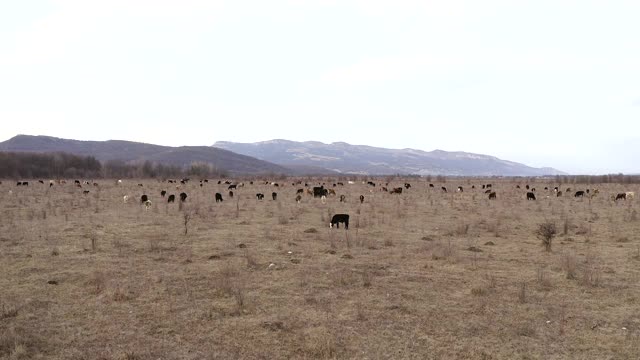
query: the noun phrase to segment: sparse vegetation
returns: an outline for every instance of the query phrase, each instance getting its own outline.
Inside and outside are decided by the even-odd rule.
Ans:
[[[93,186],[88,197],[72,184],[49,186],[37,182],[18,188],[12,180],[0,183],[0,290],[0,359],[315,358],[640,358],[636,320],[640,255],[634,215],[640,203],[631,201],[616,205],[607,195],[626,190],[627,184],[598,184],[602,196],[592,197],[591,203],[569,196],[545,198],[541,189],[559,184],[542,184],[543,179],[528,179],[537,188],[538,202],[525,202],[523,179],[449,179],[432,177],[436,190],[429,190],[426,179],[389,177],[389,189],[411,181],[411,190],[392,195],[358,182],[335,187],[338,197],[329,196],[324,204],[305,193],[300,203],[294,202],[297,179],[279,179],[278,201],[256,201],[254,193],[272,194],[273,186],[257,180],[230,179],[246,185],[216,204],[212,194],[228,194],[227,186],[211,180],[200,187],[196,179],[180,186],[144,179],[116,185],[114,180],[101,182],[99,196]],[[329,229],[328,220],[336,213],[352,214],[348,230]],[[183,205],[163,201],[159,194],[162,189],[175,194],[185,191],[189,198]],[[488,206],[481,183],[491,183],[500,196]],[[148,194],[154,208],[146,211],[137,200],[142,193]],[[441,193],[447,179],[449,189],[464,184],[464,193]],[[367,201],[338,202],[342,193],[352,200],[365,193]],[[309,184],[335,182],[327,179],[305,179]],[[572,189],[586,188],[570,179]],[[124,204],[123,194],[135,200]]]

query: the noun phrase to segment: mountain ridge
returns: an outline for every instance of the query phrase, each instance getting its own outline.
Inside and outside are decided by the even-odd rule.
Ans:
[[[431,151],[410,148],[392,149],[363,145],[354,145],[344,142],[323,143],[318,141],[307,141],[299,142],[283,139],[274,139],[251,143],[241,143],[225,141],[218,141],[213,146],[285,166],[304,164],[310,164],[340,172],[367,175],[391,175],[395,174],[469,176],[528,176],[565,175],[566,173],[550,167],[536,168],[512,161],[500,159],[494,156],[460,151],[446,151],[438,149]]]

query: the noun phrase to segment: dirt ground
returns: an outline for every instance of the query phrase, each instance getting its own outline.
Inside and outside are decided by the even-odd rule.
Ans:
[[[413,185],[398,195],[381,191],[384,179],[374,179],[376,188],[359,181],[333,187],[334,179],[304,179],[300,186],[292,178],[279,180],[280,187],[246,182],[230,199],[226,184],[190,182],[180,187],[155,180],[99,180],[99,185],[41,184],[32,180],[27,188],[5,179],[0,187],[0,359],[282,359],[287,358],[398,359],[640,359],[640,240],[639,199],[612,201],[611,196],[628,190],[640,194],[638,184],[558,184],[550,179],[447,179],[431,188],[425,179],[393,179],[388,188]],[[338,196],[328,196],[326,203],[305,193],[300,203],[293,200],[305,181],[311,186],[324,181]],[[554,224],[557,234],[551,238],[551,251],[546,251],[536,230],[543,224]],[[350,214],[349,230],[328,228],[330,217],[337,213]],[[168,204],[159,192],[164,189],[170,194],[188,193],[187,201]],[[490,200],[481,185],[491,182],[498,199]],[[526,201],[526,184],[536,187],[536,201]],[[152,202],[147,210],[138,199],[146,193]],[[590,195],[576,199],[574,191],[590,189]],[[564,194],[560,198],[550,189],[558,185]],[[214,193],[221,192],[225,201],[216,204]],[[265,200],[257,201],[255,193],[265,193]],[[339,195],[346,195],[346,203],[339,202]]]

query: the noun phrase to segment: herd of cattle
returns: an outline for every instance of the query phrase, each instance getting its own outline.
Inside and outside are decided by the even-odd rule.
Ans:
[[[330,186],[324,182],[311,185],[300,180],[291,184],[296,190],[295,202],[300,203],[305,194],[314,198],[319,198],[322,203],[326,203],[328,197],[338,197],[340,202],[347,202],[346,195],[342,194],[338,196],[335,189],[345,186],[343,182],[331,183],[333,188],[324,186]],[[404,183],[403,186],[389,188],[388,182],[381,186],[372,181],[361,181],[369,187],[369,193],[374,194],[376,187],[379,192],[400,195],[412,188],[411,183]],[[232,182],[228,180],[219,180],[217,184],[226,187],[228,197],[233,199],[234,193],[245,187],[245,182]],[[498,196],[492,184],[482,184],[477,187],[473,184],[471,187],[472,191],[481,191],[491,200],[497,200]],[[349,214],[337,214],[332,217],[329,225],[339,227],[340,222],[344,224],[344,228],[348,230],[349,222]],[[611,200],[616,202],[622,200],[633,200],[636,192],[627,191],[611,195]],[[599,189],[586,189],[573,192],[574,198],[593,197],[599,194]],[[559,197],[563,196],[563,191],[557,186],[552,188],[544,187],[543,195],[547,198],[552,196]],[[189,184],[190,179],[185,178],[180,180],[168,179],[166,183],[175,185],[176,191]],[[536,200],[536,188],[525,185],[526,200]],[[164,189],[159,192],[162,199],[166,198],[166,203],[175,203],[176,195],[169,193]],[[99,187],[98,182],[74,180],[74,186],[81,188],[85,185]],[[142,194],[139,198],[142,205],[148,210],[152,204],[149,195]],[[275,182],[263,181],[265,182],[255,182],[255,185],[267,185],[277,189],[285,186]],[[66,184],[66,180],[50,180],[47,186],[62,185]],[[215,202],[219,203],[224,201],[222,192],[215,192]],[[181,203],[186,201],[188,196],[186,192],[180,192],[178,196]],[[15,186],[24,187],[29,187],[29,181],[18,181]],[[254,195],[258,201],[264,200],[265,195],[259,192]],[[274,190],[270,196],[275,202],[278,198],[278,193]],[[123,199],[124,203],[128,203],[133,197],[124,194]],[[465,188],[458,186],[454,192],[463,193]],[[361,205],[365,200],[365,196],[361,194],[358,198]],[[447,193],[447,186],[440,186],[440,192]],[[123,180],[116,180],[115,186],[123,186]],[[199,186],[203,187],[209,180],[200,180]],[[567,187],[564,194],[570,194],[573,190]],[[429,182],[428,187],[435,190],[435,185]],[[91,192],[83,188],[83,194],[87,195]],[[45,180],[38,180],[39,184],[45,185]],[[348,181],[347,185],[354,185],[355,181]],[[137,183],[138,187],[144,187],[143,183]],[[254,181],[250,181],[247,185],[254,185]],[[520,185],[516,185],[516,189],[521,189]]]

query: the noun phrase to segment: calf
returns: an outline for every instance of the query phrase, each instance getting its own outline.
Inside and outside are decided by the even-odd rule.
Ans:
[[[187,197],[187,194],[183,192],[179,194],[181,202],[185,202]]]
[[[176,195],[173,194],[169,195],[167,199],[167,203],[171,203],[175,202],[175,196]]]
[[[333,228],[333,225],[336,225],[336,228],[339,228],[339,223],[344,223],[345,229],[348,230],[349,222],[349,215],[347,214],[335,214],[332,218],[330,224],[330,228]]]
[[[535,194],[532,192],[527,192],[526,197],[527,200],[536,200]]]
[[[224,201],[223,200],[221,193],[216,193],[215,195],[215,199],[216,203]]]

